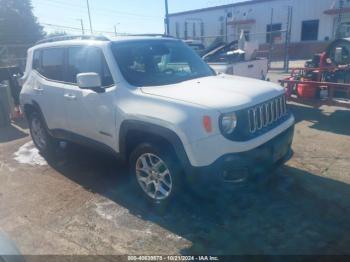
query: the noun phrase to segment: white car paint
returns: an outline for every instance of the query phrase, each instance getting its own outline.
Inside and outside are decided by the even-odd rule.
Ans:
[[[237,76],[221,75],[208,77],[193,80],[173,85],[156,87],[146,87],[141,89],[145,93],[175,99],[193,104],[196,104],[218,110],[221,112],[235,111],[244,108],[255,105],[273,98],[278,95],[283,95],[284,90],[281,86],[262,81]]]
[[[21,106],[31,103],[33,99],[40,102],[49,129],[62,129],[74,132],[104,144],[113,149],[116,153],[120,152],[119,137],[120,128],[124,120],[140,120],[169,129],[177,134],[181,141],[192,165],[197,167],[210,165],[221,156],[228,153],[247,151],[257,147],[280,134],[295,123],[293,118],[265,134],[250,141],[237,143],[227,139],[221,134],[218,121],[221,114],[253,106],[283,94],[283,89],[278,85],[262,81],[234,76],[222,75],[202,78],[167,86],[137,88],[129,84],[123,77],[112,54],[109,41],[68,40],[70,41],[48,43],[35,46],[28,51],[28,59],[21,96]],[[98,47],[102,50],[114,80],[115,85],[106,89],[105,93],[100,94],[89,90],[83,90],[75,86],[62,83],[51,83],[31,68],[34,49],[67,46],[74,46],[78,45],[85,45]],[[210,134],[205,131],[203,125],[203,116],[208,116],[212,119],[213,129]],[[43,92],[34,91],[43,84]],[[69,99],[66,94],[73,94],[75,99]],[[117,41],[130,41],[126,39]]]

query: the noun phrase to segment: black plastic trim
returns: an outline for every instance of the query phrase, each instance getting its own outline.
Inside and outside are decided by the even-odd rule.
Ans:
[[[189,172],[189,181],[192,181],[199,185],[203,186],[204,188],[222,183],[224,183],[222,173],[227,170],[244,171],[248,171],[252,175],[265,172],[283,164],[290,159],[293,153],[291,147],[294,135],[294,125],[264,144],[256,148],[249,151],[238,153],[234,153],[223,155],[212,164],[207,166],[199,167],[195,167],[191,166]],[[274,160],[272,154],[272,148],[278,145],[288,147],[288,152],[283,156],[280,159]]]
[[[119,143],[119,150],[121,155],[127,157],[127,148],[126,139],[129,132],[136,131],[145,134],[145,140],[147,139],[147,135],[153,135],[161,138],[169,142],[172,146],[175,152],[177,157],[181,163],[183,168],[186,169],[191,166],[182,142],[178,136],[175,132],[167,128],[153,124],[141,121],[135,120],[127,120],[122,123],[120,128]]]
[[[39,114],[43,121],[45,125],[45,127],[48,131],[47,123],[44,115],[39,104],[34,100],[32,100],[31,103],[28,103],[24,105],[25,115],[28,121],[29,121],[29,116],[27,111],[26,110],[27,107],[30,106],[28,107],[33,107]]]
[[[95,140],[79,135],[73,132],[68,131],[61,129],[52,129],[54,130],[49,130],[50,134],[57,139],[64,140],[88,147],[93,149],[96,150],[116,156],[119,158],[120,156],[115,150],[108,146]]]
[[[267,126],[262,128],[262,129],[257,131],[254,133],[250,133],[249,130],[248,110],[252,108],[252,107],[245,109],[235,112],[237,117],[237,126],[233,133],[230,135],[225,135],[222,131],[222,125],[221,127],[222,117],[226,114],[224,114],[219,117],[219,121],[220,131],[223,136],[227,139],[231,141],[242,142],[246,142],[248,141],[256,138],[267,133],[285,122],[292,117],[292,113],[287,109],[287,113],[279,119]]]

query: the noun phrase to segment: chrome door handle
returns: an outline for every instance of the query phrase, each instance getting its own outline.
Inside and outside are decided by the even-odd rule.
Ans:
[[[64,97],[69,100],[76,100],[76,96],[72,94],[65,94]]]
[[[43,88],[38,87],[34,87],[33,90],[38,93],[42,93],[44,90]]]

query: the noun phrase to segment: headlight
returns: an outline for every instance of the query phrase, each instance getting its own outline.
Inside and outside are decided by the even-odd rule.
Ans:
[[[235,113],[229,113],[231,114],[226,114],[221,117],[221,130],[224,135],[231,135],[234,131],[237,125],[237,117]]]

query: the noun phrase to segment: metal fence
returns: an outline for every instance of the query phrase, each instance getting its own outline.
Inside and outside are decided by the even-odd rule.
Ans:
[[[0,67],[18,66],[19,67],[23,70],[25,67],[27,52],[28,48],[32,47],[29,45],[14,44],[12,45],[0,45]]]

